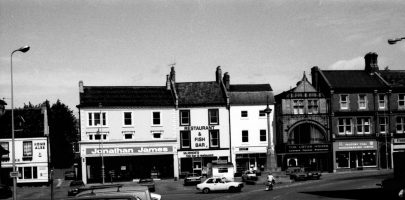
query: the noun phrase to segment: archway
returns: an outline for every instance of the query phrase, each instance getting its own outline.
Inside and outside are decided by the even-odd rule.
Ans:
[[[290,131],[288,139],[288,144],[311,144],[324,143],[327,141],[324,132],[318,125],[311,123],[303,123],[296,126]]]

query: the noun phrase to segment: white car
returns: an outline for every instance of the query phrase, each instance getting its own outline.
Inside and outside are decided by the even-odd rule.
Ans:
[[[205,180],[203,183],[197,184],[196,189],[203,192],[205,194],[210,192],[211,191],[225,191],[236,192],[240,192],[244,185],[242,182],[235,182],[224,179],[226,178],[221,177],[217,178],[218,177],[213,177]]]

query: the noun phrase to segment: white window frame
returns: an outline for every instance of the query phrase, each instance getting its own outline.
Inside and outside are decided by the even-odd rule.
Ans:
[[[338,134],[341,135],[353,135],[353,130],[352,119],[350,118],[339,118],[338,121]],[[339,128],[341,127],[343,128],[343,132],[341,132]],[[350,131],[348,131],[348,128],[350,128]],[[344,123],[341,123],[342,122]]]
[[[401,109],[405,109],[405,94],[398,94],[398,108]]]
[[[267,130],[264,129],[260,129],[259,132],[259,141],[262,142],[267,142]],[[261,138],[263,135],[262,136],[263,131],[264,133],[265,140],[261,140]]]
[[[107,127],[108,121],[108,117],[107,112],[103,111],[102,112],[98,111],[90,111],[88,112],[87,113],[87,123],[88,127]],[[96,124],[95,115],[100,115],[100,120],[102,125],[98,124]],[[100,114],[101,112],[101,116]],[[90,122],[91,120],[91,124]]]
[[[180,117],[180,125],[183,126],[189,126],[191,123],[191,114],[190,110],[181,110],[179,111]],[[183,116],[183,113],[187,113],[188,115],[188,123],[183,123],[183,118],[187,118]]]
[[[319,112],[319,101],[315,99],[309,99],[308,102],[308,114],[318,114]]]
[[[180,131],[180,145],[182,146],[179,146],[183,149],[191,149],[191,131]],[[185,144],[182,142],[186,140],[184,139],[183,138],[183,133],[186,133],[187,134],[189,138],[187,140],[189,143],[189,145],[187,146],[182,145]]]
[[[264,110],[259,110],[259,118],[265,118],[266,116],[266,114]]]
[[[367,99],[367,95],[365,94],[359,94],[358,97],[358,107],[360,110],[364,110],[367,109],[367,103],[368,103]]]
[[[160,111],[152,111],[151,114],[151,122],[152,126],[161,126],[162,122],[162,112]],[[154,113],[159,113],[159,124],[155,124],[154,121],[155,117],[154,119]]]
[[[219,125],[219,116],[220,118],[219,114],[220,116],[219,111],[219,109],[208,109],[208,117],[209,125]],[[211,115],[212,113],[212,111],[216,111],[217,115],[216,118],[217,122],[213,122],[215,121],[211,120],[215,118]]]
[[[151,133],[153,135],[151,135],[153,139],[161,139],[164,131],[162,130],[152,130]],[[155,137],[155,134],[158,134],[159,136],[160,137]]]
[[[339,102],[340,106],[340,109],[343,110],[348,110],[349,108],[349,103],[350,103],[349,99],[349,95],[347,94],[340,94]],[[346,97],[345,101],[344,99],[343,101],[343,97]]]
[[[209,130],[210,147],[211,148],[218,148],[219,146],[220,139],[220,135],[219,130]],[[217,138],[213,138],[212,135],[212,133],[216,133],[217,134]],[[213,141],[215,140],[217,141],[217,145],[213,145]]]
[[[10,143],[7,141],[2,142],[4,141],[0,142],[0,146],[4,148],[6,150],[10,152]],[[7,154],[3,154],[0,158],[6,161],[9,161],[10,160],[10,156],[9,153]]]
[[[357,130],[356,128],[357,134],[361,135],[366,134],[370,134],[371,132],[371,123],[371,119],[367,117],[361,117],[356,119],[356,124]],[[368,131],[365,130],[368,129]]]
[[[96,132],[87,132],[87,136],[89,141],[102,141],[100,140],[107,141],[108,139],[108,134],[109,136],[108,132],[100,132],[102,133]],[[97,136],[100,135],[100,139],[96,139],[96,135]]]
[[[249,131],[247,130],[242,130],[241,135],[241,139],[242,143],[248,143],[249,141]],[[247,136],[244,136],[245,131],[247,134]],[[247,138],[247,141],[244,141],[244,138]]]
[[[405,133],[405,117],[403,116],[398,116],[396,119],[396,133],[403,134]]]
[[[133,140],[135,135],[135,131],[122,131],[123,139],[124,140]],[[125,139],[126,135],[131,135],[131,138],[126,138]]]
[[[293,110],[294,114],[304,114],[304,100],[300,99],[296,99],[298,100],[293,100]]]
[[[378,97],[378,108],[381,110],[387,109],[387,96],[384,94],[379,94]],[[382,96],[382,100],[381,98]]]
[[[241,118],[244,119],[248,118],[248,111],[247,110],[243,110],[241,111]],[[246,115],[245,114],[246,114]],[[244,116],[245,115],[245,116]]]
[[[134,126],[134,113],[131,111],[123,111],[122,117],[123,119],[123,126],[125,127],[129,127]],[[131,117],[130,115],[131,118],[129,119],[131,120],[130,123],[131,124],[126,124],[125,121],[126,120],[125,115],[126,113],[130,113]]]
[[[387,131],[388,125],[388,118],[386,117],[379,117],[379,129],[380,133],[385,134],[386,134],[388,130]],[[383,127],[385,128],[382,128]]]

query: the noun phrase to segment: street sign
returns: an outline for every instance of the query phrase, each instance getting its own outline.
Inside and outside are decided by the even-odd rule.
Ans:
[[[10,172],[10,176],[11,178],[15,178],[19,177],[19,175],[18,171],[16,172]]]

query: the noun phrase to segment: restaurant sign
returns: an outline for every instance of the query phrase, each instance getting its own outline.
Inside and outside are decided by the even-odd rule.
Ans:
[[[338,142],[334,143],[334,146],[336,150],[365,150],[376,149],[377,147],[377,142],[375,141],[353,141],[349,142]]]
[[[87,148],[86,150],[86,154],[89,155],[102,155],[100,154],[108,155],[127,154],[136,154],[149,153],[147,154],[154,153],[158,153],[156,154],[162,153],[166,153],[173,152],[173,147],[171,146],[158,146],[154,147],[123,147],[95,148]]]
[[[301,144],[299,145],[287,145],[286,148],[286,152],[289,153],[295,153],[310,152],[314,153],[321,152],[326,152],[330,151],[331,147],[330,149],[331,145],[329,144]]]

